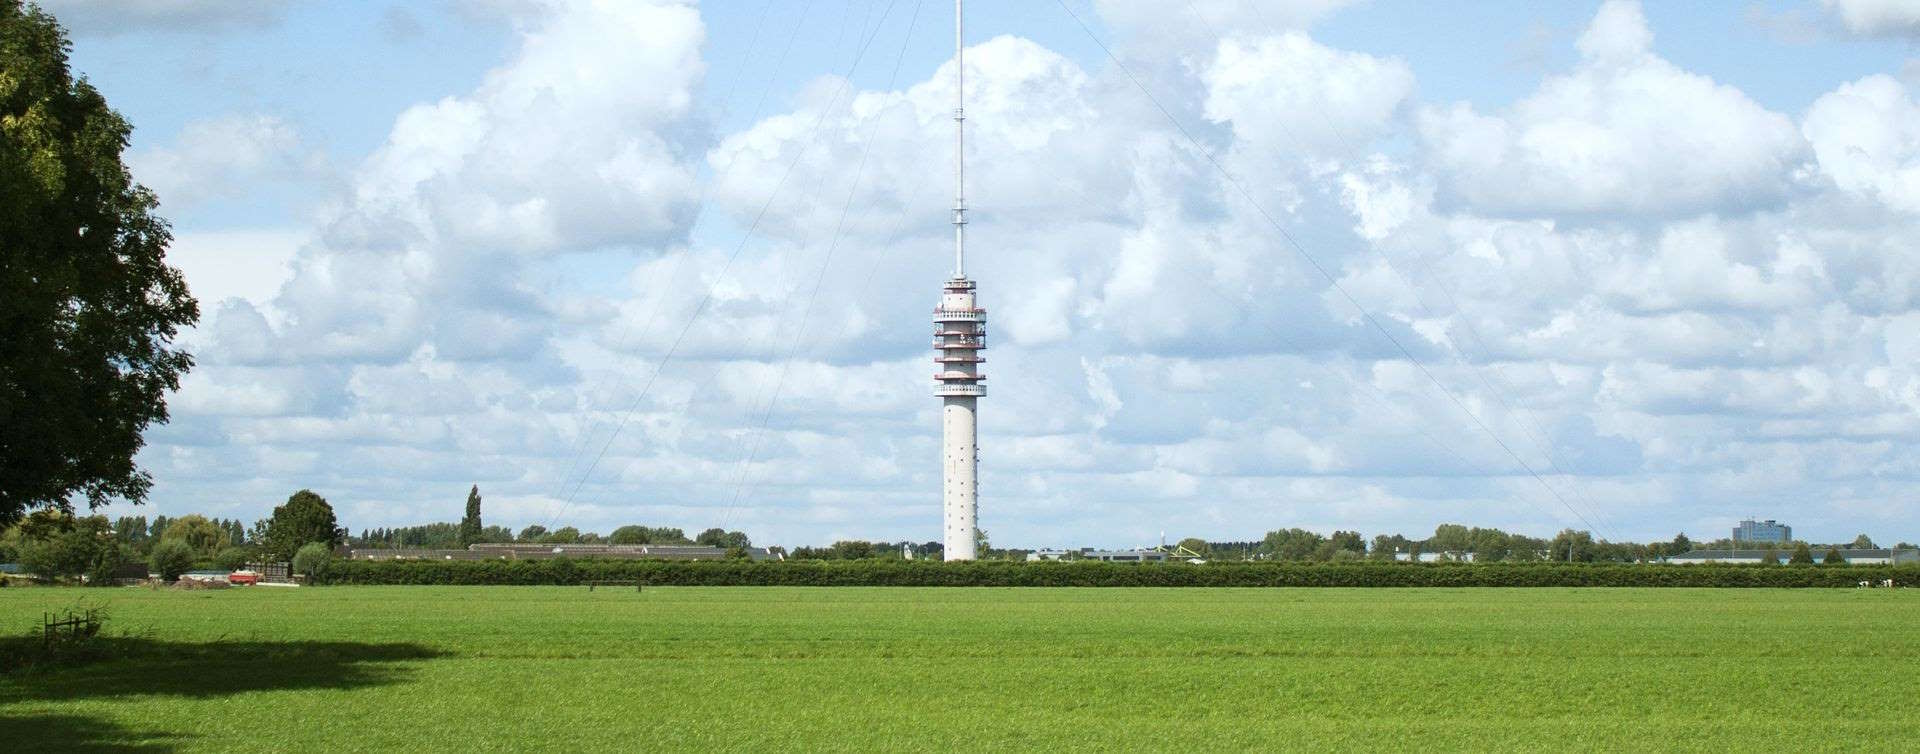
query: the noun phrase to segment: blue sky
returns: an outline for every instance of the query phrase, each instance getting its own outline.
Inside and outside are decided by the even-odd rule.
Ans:
[[[1171,535],[1243,540],[1285,526],[1417,534],[1451,521],[1545,534],[1572,525],[1616,540],[1719,535],[1741,516],[1782,518],[1810,539],[1916,539],[1920,493],[1920,254],[1911,245],[1920,204],[1920,5],[1907,0],[1687,3],[1438,3],[1324,0],[1069,1],[1124,71],[1055,3],[980,1],[968,8],[974,268],[995,332],[983,418],[982,523],[997,543],[1023,546],[1128,545]],[[172,254],[203,301],[204,323],[186,338],[201,362],[141,459],[157,478],[151,512],[255,518],[301,486],[327,494],[353,529],[455,518],[469,483],[486,493],[490,523],[741,527],[767,542],[937,538],[937,432],[924,318],[944,271],[952,7],[909,0],[258,3],[221,0],[115,3],[47,2],[74,30],[74,62],[137,127],[128,162],[158,193],[179,237]]]

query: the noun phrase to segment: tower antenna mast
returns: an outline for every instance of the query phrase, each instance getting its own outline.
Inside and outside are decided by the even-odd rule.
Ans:
[[[952,116],[955,124],[954,179],[954,203],[951,220],[955,230],[955,258],[953,279],[965,279],[965,267],[964,258],[966,215],[965,195],[964,80],[964,33],[962,0],[955,0],[955,104]]]
[[[975,283],[966,278],[964,262],[965,227],[967,223],[964,190],[964,46],[962,0],[955,0],[955,79],[954,202],[951,219],[955,234],[953,276],[943,284],[939,304],[934,308],[935,391],[942,403],[943,531],[944,559],[949,560],[974,560],[977,556],[977,480],[978,476],[977,419],[978,400],[987,393],[979,366],[985,359],[980,355],[985,346],[985,310],[977,305]]]

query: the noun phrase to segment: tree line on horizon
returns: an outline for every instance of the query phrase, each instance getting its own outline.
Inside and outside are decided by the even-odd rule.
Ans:
[[[1289,561],[1293,562],[1392,561],[1402,558],[1417,559],[1423,554],[1437,553],[1444,559],[1465,560],[1470,553],[1474,562],[1654,562],[1699,549],[1763,550],[1762,562],[1812,563],[1816,554],[1825,553],[1819,562],[1838,562],[1841,549],[1875,549],[1872,539],[1863,533],[1849,543],[1814,543],[1797,540],[1785,543],[1733,542],[1730,538],[1696,543],[1683,532],[1671,540],[1642,543],[1598,540],[1589,531],[1566,529],[1549,539],[1511,533],[1499,529],[1448,523],[1437,526],[1432,536],[1416,540],[1400,534],[1377,534],[1370,541],[1357,531],[1339,530],[1327,535],[1300,528],[1274,529],[1258,540],[1212,541],[1196,537],[1181,539],[1168,553],[1174,557],[1190,556],[1213,561]],[[787,556],[796,559],[831,560],[904,559],[903,547],[919,558],[939,558],[942,543],[880,542],[842,539],[824,547],[797,547]],[[1036,550],[1024,548],[991,548],[982,530],[977,548],[983,560],[1023,560]],[[1903,541],[1893,549],[1920,549]],[[1077,551],[1068,550],[1064,559],[1077,559]]]
[[[158,516],[150,522],[143,516],[124,516],[112,521],[101,515],[80,516],[55,508],[37,509],[0,532],[0,562],[17,562],[28,572],[50,579],[81,579],[90,584],[107,585],[122,577],[145,575],[135,567],[143,563],[148,571],[170,581],[189,570],[201,568],[238,569],[250,563],[278,562],[294,564],[297,571],[304,561],[317,568],[344,539],[346,531],[338,526],[332,506],[321,496],[304,488],[273,509],[270,516],[244,528],[238,522],[191,514],[176,517]]]
[[[1549,540],[1500,530],[1449,523],[1437,526],[1431,537],[1415,540],[1400,534],[1377,534],[1370,543],[1357,532],[1339,530],[1328,536],[1298,528],[1272,531],[1258,541],[1211,542],[1195,538],[1182,539],[1179,545],[1209,559],[1314,561],[1418,559],[1422,554],[1439,553],[1443,559],[1462,558],[1470,553],[1474,562],[1519,562],[1536,561],[1628,563],[1658,561],[1699,549],[1736,549],[1753,550],[1774,550],[1776,559],[1792,558],[1803,563],[1801,551],[1830,553],[1835,560],[1843,549],[1875,549],[1874,541],[1864,533],[1847,543],[1814,543],[1797,540],[1785,543],[1737,542],[1727,538],[1696,543],[1682,531],[1671,540],[1642,543],[1608,541],[1583,530],[1565,529]],[[1894,549],[1920,549],[1903,541]]]
[[[605,535],[568,526],[550,530],[543,524],[530,524],[517,532],[507,527],[485,525],[482,518],[482,498],[476,484],[470,489],[463,518],[457,522],[438,522],[409,526],[362,529],[359,534],[347,537],[345,543],[347,547],[369,549],[463,549],[473,544],[599,544],[622,545],[703,545],[741,551],[753,545],[747,533],[714,527],[689,538],[681,527],[623,525]]]

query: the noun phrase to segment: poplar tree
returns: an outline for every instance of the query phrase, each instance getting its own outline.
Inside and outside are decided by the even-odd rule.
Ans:
[[[461,521],[458,533],[458,542],[463,547],[480,541],[483,531],[481,508],[482,499],[475,484],[471,489],[466,502],[465,515]]]

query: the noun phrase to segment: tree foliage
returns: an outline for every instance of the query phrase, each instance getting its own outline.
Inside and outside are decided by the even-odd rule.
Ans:
[[[1548,560],[1552,562],[1592,562],[1598,559],[1596,545],[1590,532],[1564,529],[1549,544]]]
[[[292,558],[291,564],[293,572],[305,576],[311,581],[325,577],[332,564],[333,558],[331,549],[328,545],[315,540],[301,546]]]
[[[339,545],[345,538],[345,530],[339,527],[333,510],[326,500],[312,491],[303,489],[293,494],[284,505],[275,508],[268,522],[262,549],[264,554],[283,559],[290,558],[302,547],[310,543],[321,543],[329,548]]]
[[[92,577],[92,583],[104,584],[123,559],[124,551],[112,530],[110,521],[103,516],[76,517],[57,510],[41,510],[25,518],[17,528],[19,537],[18,556],[23,567],[32,573],[51,578],[76,578],[87,575]]]
[[[194,362],[172,342],[180,329],[198,322],[198,308],[180,272],[166,264],[165,250],[172,238],[152,192],[134,183],[121,158],[132,128],[86,80],[74,80],[68,63],[69,40],[51,16],[18,0],[0,0],[0,524],[43,506],[70,512],[77,498],[94,507],[116,499],[143,502],[153,483],[149,474],[134,463],[146,427],[169,419],[164,399]]]
[[[694,540],[695,544],[732,549],[744,549],[751,546],[750,538],[742,531],[727,531],[716,527],[702,531]]]
[[[195,554],[191,546],[181,539],[166,539],[156,544],[149,555],[148,566],[151,571],[165,581],[171,582],[177,580],[184,573],[191,569]]]
[[[218,551],[213,559],[217,567],[230,571],[242,569],[255,556],[248,548],[240,546],[229,546]]]
[[[652,527],[640,525],[627,525],[615,529],[607,538],[607,543],[621,545],[654,544],[691,544],[692,540],[688,539],[682,529],[674,527]]]
[[[1792,554],[1789,559],[1789,564],[1800,565],[1811,565],[1815,563],[1810,547],[1804,542],[1800,542],[1795,547]]]
[[[222,548],[230,544],[230,533],[223,527],[199,514],[190,514],[172,520],[162,537],[162,541],[173,540],[184,542],[190,548],[196,558],[210,558]]]
[[[1269,531],[1264,538],[1261,547],[1263,554],[1272,559],[1301,561],[1310,559],[1321,547],[1325,540],[1323,536],[1317,533],[1298,528]]]
[[[1846,560],[1837,547],[1829,547],[1823,558],[1823,563],[1829,565],[1842,565],[1846,564]]]
[[[470,490],[466,503],[465,515],[459,524],[457,542],[462,547],[482,541],[484,529],[482,522],[481,506],[482,500],[476,484]]]

